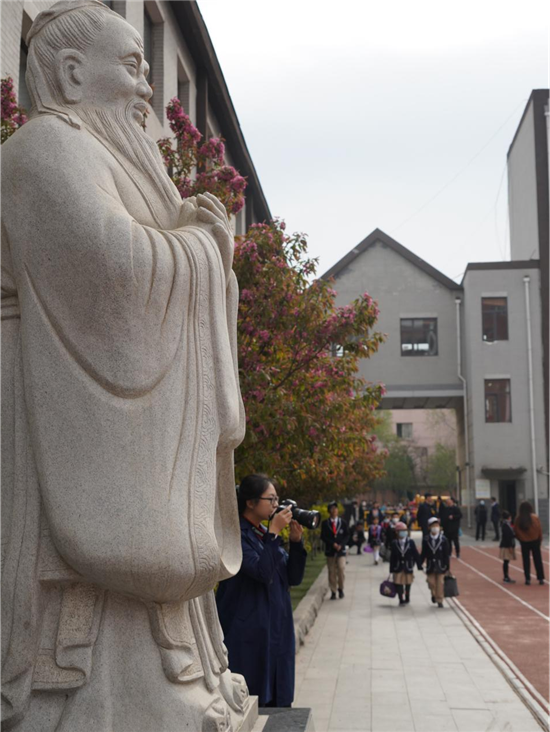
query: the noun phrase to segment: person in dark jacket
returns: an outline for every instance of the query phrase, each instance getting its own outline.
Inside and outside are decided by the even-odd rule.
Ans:
[[[487,520],[487,508],[484,500],[480,500],[479,504],[475,507],[474,513],[476,521],[476,541],[480,539],[480,535],[483,542],[485,539],[485,535]]]
[[[216,596],[217,607],[229,656],[229,666],[231,670],[244,676],[251,695],[258,695],[260,706],[290,707],[293,701],[295,677],[295,643],[294,626],[289,587],[299,585],[303,578],[307,554],[302,543],[302,527],[292,519],[291,507],[274,514],[278,504],[278,497],[272,481],[265,476],[251,475],[242,480],[238,493],[243,558],[241,567],[237,575],[220,583]],[[290,524],[289,552],[284,551],[279,535],[282,529]],[[268,519],[268,529],[262,523]]]
[[[339,598],[344,598],[345,571],[345,561],[346,551],[349,533],[347,523],[338,516],[339,510],[337,502],[333,500],[328,506],[330,517],[323,522],[321,528],[321,539],[325,545],[325,554],[327,561],[329,584],[331,592],[331,600],[335,600],[337,591]]]
[[[350,549],[355,546],[357,547],[357,555],[361,554],[361,547],[365,541],[364,525],[362,521],[357,521],[350,530],[349,541],[348,546],[349,544]]]
[[[391,551],[391,547],[393,542],[397,537],[396,527],[399,521],[399,514],[395,511],[391,516],[390,520],[387,524],[384,530],[383,536],[386,549],[386,554],[387,560],[388,562],[390,557]]]
[[[511,517],[509,511],[502,511],[502,522],[501,526],[502,530],[502,537],[499,546],[499,553],[500,557],[503,561],[503,571],[504,577],[503,581],[506,583],[515,583],[515,581],[509,577],[509,562],[516,559],[514,530],[511,523]]]
[[[423,533],[423,537],[427,536],[429,532],[428,523],[429,519],[437,516],[437,512],[434,500],[432,495],[428,493],[425,497],[425,501],[418,506],[417,514],[416,518],[419,526]]]
[[[370,511],[367,515],[367,525],[370,526],[373,522],[374,518],[378,519],[380,526],[384,518],[384,514],[381,510],[378,502],[374,502]]]
[[[429,534],[423,538],[422,552],[421,557],[421,564],[426,563],[427,580],[431,591],[432,602],[437,604],[439,608],[443,607],[444,591],[444,576],[450,571],[450,549],[449,544],[443,533],[441,532],[439,519],[433,517],[428,521]]]
[[[493,541],[500,541],[499,530],[500,523],[501,517],[501,510],[498,502],[495,497],[491,497],[491,509],[490,518],[494,528],[495,534]]]
[[[392,542],[390,558],[390,570],[393,574],[393,580],[396,585],[397,592],[401,606],[402,605],[410,602],[410,592],[412,583],[414,579],[414,566],[416,565],[420,571],[421,567],[420,557],[414,541],[408,537],[408,532],[407,525],[403,522],[398,522],[395,527],[397,538]]]
[[[545,585],[545,579],[543,563],[541,553],[541,545],[543,537],[541,523],[539,517],[533,512],[533,508],[529,502],[525,501],[520,504],[518,514],[514,522],[514,529],[516,537],[520,541],[526,585],[530,585],[530,555],[532,552],[537,578],[540,585]]]
[[[378,566],[380,554],[380,547],[382,543],[383,536],[382,535],[382,528],[379,523],[378,517],[374,517],[373,522],[370,526],[368,532],[368,542],[373,551],[374,564]]]
[[[449,543],[450,551],[452,555],[452,547],[454,543],[457,560],[460,556],[460,544],[459,540],[460,524],[462,517],[462,513],[458,505],[454,499],[448,498],[445,502],[440,511],[441,527]]]

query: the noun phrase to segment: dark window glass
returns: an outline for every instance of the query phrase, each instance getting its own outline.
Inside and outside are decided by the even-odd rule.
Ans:
[[[410,319],[401,319],[401,356],[438,356],[437,318],[412,318]]]
[[[150,76],[152,79],[152,66],[153,38],[153,22],[146,8],[144,11],[144,29],[143,33],[144,51],[144,57],[150,67]]]
[[[482,298],[482,322],[483,340],[490,342],[508,340],[508,328],[507,297],[496,297],[494,298]]]
[[[396,433],[398,437],[406,439],[412,439],[413,435],[413,427],[412,423],[396,423]]]
[[[510,379],[494,379],[492,380],[485,380],[485,414],[486,422],[494,423],[501,422],[511,422],[511,404]]]

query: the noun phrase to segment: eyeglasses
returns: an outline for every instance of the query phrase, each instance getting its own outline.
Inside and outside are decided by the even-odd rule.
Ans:
[[[261,497],[257,500],[265,500],[270,501],[271,504],[274,505],[279,503],[279,497],[277,496],[273,496],[269,497]]]

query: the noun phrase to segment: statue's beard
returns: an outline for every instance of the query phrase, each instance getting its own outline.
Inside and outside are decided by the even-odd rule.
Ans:
[[[118,109],[108,110],[83,106],[78,108],[78,115],[90,130],[113,147],[142,174],[153,183],[164,202],[172,206],[181,206],[181,199],[176,188],[172,183],[166,171],[162,157],[155,142],[149,137],[133,117],[135,101],[131,101],[124,110]]]

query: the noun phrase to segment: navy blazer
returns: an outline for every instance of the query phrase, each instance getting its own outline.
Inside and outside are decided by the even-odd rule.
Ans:
[[[349,533],[347,522],[343,519],[337,516],[337,531],[335,536],[332,527],[331,519],[329,518],[323,521],[321,527],[321,539],[325,545],[325,556],[329,557],[336,556],[345,556]],[[342,547],[338,552],[334,547],[335,543]]]
[[[440,533],[437,540],[433,541],[430,535],[425,536],[423,540],[421,558],[421,565],[426,561],[426,573],[444,574],[450,569],[450,546],[448,541],[444,535]]]
[[[404,572],[408,574],[413,573],[415,564],[421,570],[420,554],[417,549],[415,542],[409,538],[405,539],[404,552],[401,551],[398,539],[393,540],[391,545],[390,568],[390,572],[395,573]]]
[[[245,678],[251,695],[258,695],[260,707],[272,702],[277,707],[290,706],[294,696],[295,645],[294,626],[289,587],[300,584],[303,578],[307,554],[302,542],[290,542],[289,554],[283,549],[281,540],[272,534],[267,534],[264,540],[260,539],[249,522],[241,517],[241,539],[243,555],[242,565],[237,575],[220,583],[216,595],[218,611],[229,655],[229,666],[231,671],[242,674]]]

